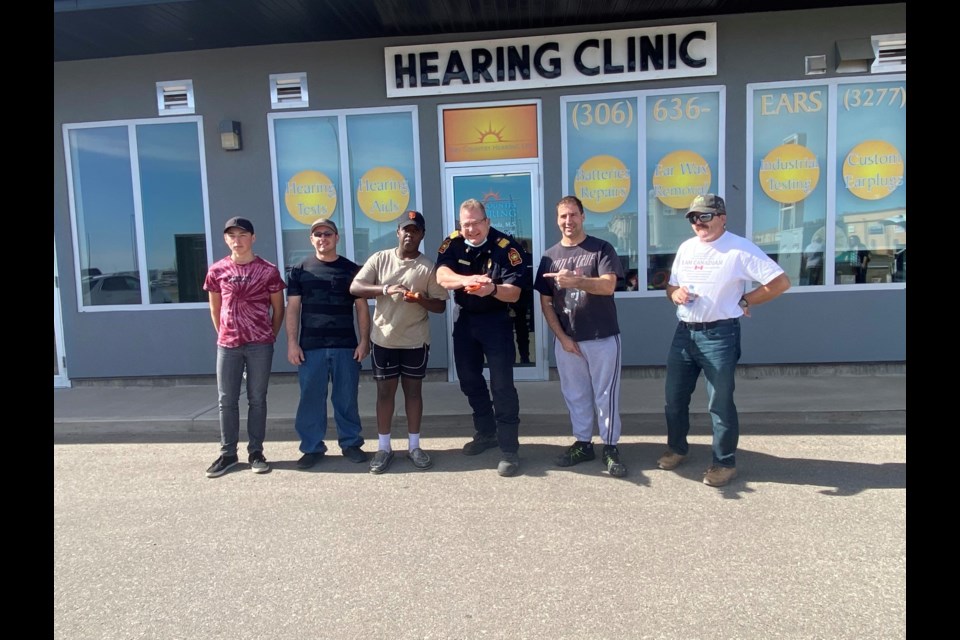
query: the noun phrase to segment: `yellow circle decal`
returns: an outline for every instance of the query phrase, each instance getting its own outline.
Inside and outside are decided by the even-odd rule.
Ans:
[[[395,219],[406,210],[410,197],[408,182],[401,173],[390,167],[374,167],[366,172],[360,179],[356,189],[356,197],[360,208],[369,218],[381,222],[387,222]]]
[[[655,195],[664,205],[676,209],[686,209],[695,197],[709,192],[712,176],[710,168],[706,160],[695,152],[688,150],[677,150],[666,155],[657,163],[652,180]]]
[[[318,218],[326,218],[332,216],[335,210],[337,201],[337,192],[331,180],[323,173],[313,170],[305,170],[294,175],[287,183],[284,198],[285,205],[288,212],[293,218],[306,225],[310,225]]]
[[[820,168],[816,156],[805,146],[798,144],[784,144],[773,149],[761,162],[759,177],[761,189],[774,201],[785,204],[791,204],[803,200],[814,190],[819,180]]]
[[[631,184],[630,172],[618,158],[607,155],[598,155],[587,159],[576,172],[574,183],[575,194],[579,197],[585,208],[598,213],[608,213],[620,207],[626,200],[630,192]]]
[[[853,195],[866,200],[879,200],[889,195],[904,182],[904,163],[900,153],[896,147],[883,140],[869,140],[857,144],[848,154],[844,160],[842,170],[844,185]]]

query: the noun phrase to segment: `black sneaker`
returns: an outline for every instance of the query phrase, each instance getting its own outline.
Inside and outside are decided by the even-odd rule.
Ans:
[[[603,449],[602,460],[610,475],[616,477],[623,477],[627,475],[627,468],[620,461],[618,448],[614,445],[605,445]]]
[[[308,469],[312,467],[322,459],[325,453],[326,452],[314,452],[305,454],[297,461],[296,465],[298,469]]]
[[[498,440],[495,434],[486,435],[476,432],[472,440],[465,444],[462,450],[463,454],[468,456],[477,455],[488,449],[498,447],[499,445]]]
[[[342,452],[344,457],[355,463],[362,463],[368,461],[367,455],[360,447],[354,446],[345,448]]]
[[[595,454],[593,446],[591,442],[577,441],[572,445],[561,455],[556,460],[556,464],[561,467],[567,467],[572,466],[578,463],[595,459]]]
[[[250,454],[248,458],[251,470],[255,473],[260,474],[267,473],[270,471],[270,467],[267,462],[261,450]]]
[[[222,455],[206,470],[206,476],[209,478],[215,478],[223,475],[229,469],[239,463],[237,455],[226,456]]]

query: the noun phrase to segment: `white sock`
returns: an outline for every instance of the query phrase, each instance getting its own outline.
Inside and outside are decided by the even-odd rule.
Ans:
[[[420,433],[409,433],[408,436],[409,442],[408,446],[408,450],[411,451],[420,447],[419,441],[420,439]]]
[[[379,450],[390,451],[392,450],[391,445],[391,438],[390,434],[378,434],[379,443],[378,446]]]

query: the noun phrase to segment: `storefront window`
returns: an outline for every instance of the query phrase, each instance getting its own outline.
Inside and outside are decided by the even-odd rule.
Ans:
[[[199,117],[173,120],[123,123],[112,125],[67,125],[71,212],[74,221],[81,310],[130,305],[148,307],[181,303],[203,303],[207,300],[201,286],[207,266],[206,200],[204,196]]]
[[[906,282],[906,196],[905,173],[906,138],[906,92],[905,79],[897,82],[873,82],[844,84],[837,87],[837,153],[835,165],[837,185],[835,206],[838,227],[845,232],[847,243],[846,248],[838,240],[835,250],[835,283],[840,285]]]
[[[309,226],[319,218],[332,218],[340,231],[338,253],[360,263],[376,251],[396,244],[396,219],[408,209],[419,209],[418,177],[419,173],[418,134],[416,126],[416,108],[269,114],[274,151],[277,190],[275,204],[280,242],[279,253],[286,272],[313,252],[308,233]]]
[[[619,254],[625,277],[617,286],[617,291],[648,291],[664,289],[669,278],[669,270],[678,245],[691,236],[683,214],[695,196],[716,191],[722,182],[721,135],[724,112],[724,92],[722,88],[692,88],[681,91],[649,91],[562,98],[564,113],[563,134],[565,193],[575,194],[584,203],[587,233],[610,241]]]
[[[875,285],[906,282],[906,219],[905,150],[906,92],[904,76],[891,76],[882,80],[840,79],[828,82],[802,82],[748,85],[751,164],[748,180],[751,196],[748,202],[748,221],[752,239],[782,266],[796,286],[824,286]]]

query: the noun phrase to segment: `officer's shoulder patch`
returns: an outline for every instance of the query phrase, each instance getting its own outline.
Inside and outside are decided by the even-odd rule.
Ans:
[[[509,261],[512,266],[519,266],[522,262],[522,258],[520,254],[516,248],[511,248],[508,253],[508,257]]]
[[[460,234],[458,230],[454,230],[449,234],[448,239],[455,239],[460,236]]]
[[[448,238],[443,241],[438,250],[438,253],[442,254],[446,251],[449,246],[451,242],[451,238]]]
[[[504,237],[497,242],[497,245],[501,248],[506,248],[509,244],[510,242],[508,238]]]

